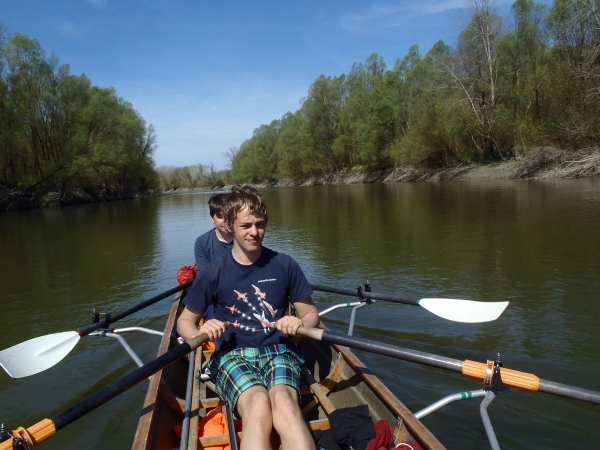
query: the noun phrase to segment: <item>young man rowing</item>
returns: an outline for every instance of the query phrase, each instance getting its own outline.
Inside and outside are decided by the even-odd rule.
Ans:
[[[312,437],[303,419],[298,403],[301,373],[302,357],[291,338],[300,326],[314,327],[319,325],[318,312],[311,299],[312,290],[298,264],[291,258],[262,246],[268,218],[266,205],[261,195],[253,188],[243,188],[229,194],[225,210],[226,219],[233,234],[233,247],[231,252],[201,269],[184,301],[186,306],[178,321],[177,330],[186,340],[203,332],[216,341],[217,348],[208,366],[211,373],[216,374],[216,386],[218,394],[237,410],[244,423],[241,449],[271,449],[270,438],[273,427],[279,435],[283,450],[307,450],[315,448]],[[215,304],[215,319],[206,321],[198,330],[199,322],[210,303]],[[298,317],[288,315],[289,301],[295,306]]]

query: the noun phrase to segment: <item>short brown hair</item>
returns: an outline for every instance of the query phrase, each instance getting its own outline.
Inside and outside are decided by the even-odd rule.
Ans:
[[[228,195],[226,204],[223,210],[227,223],[230,228],[233,228],[233,224],[238,212],[247,206],[251,214],[264,219],[266,225],[268,221],[267,205],[264,199],[257,189],[251,186],[246,185],[244,186],[234,187]]]
[[[215,215],[223,212],[225,205],[227,201],[227,194],[218,194],[213,196],[209,198],[208,203],[211,218]]]

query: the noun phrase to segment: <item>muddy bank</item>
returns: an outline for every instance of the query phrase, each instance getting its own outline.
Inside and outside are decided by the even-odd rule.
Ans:
[[[334,174],[297,180],[286,179],[264,184],[264,186],[290,186],[332,184],[372,183],[383,182],[465,180],[504,179],[530,179],[573,178],[600,175],[600,148],[587,149],[575,152],[550,148],[539,148],[506,161],[487,164],[462,163],[453,167],[431,168],[398,167],[377,172],[365,172],[359,169],[342,171]]]
[[[376,172],[366,172],[359,168],[342,171],[322,176],[302,179],[284,179],[257,185],[257,187],[274,187],[334,184],[377,183],[459,180],[575,178],[600,175],[600,147],[576,151],[570,151],[553,148],[541,148],[533,150],[506,161],[486,164],[463,163],[452,167],[432,168],[418,168],[403,166]],[[148,195],[164,195],[200,191],[220,191],[224,188],[196,188],[160,191],[95,190],[75,189],[63,192],[52,192],[37,196],[13,190],[0,190],[0,211],[71,205],[86,203],[130,199]],[[229,185],[224,189],[229,191]]]
[[[88,203],[130,199],[151,195],[162,195],[161,191],[137,191],[117,189],[74,189],[57,192],[51,192],[41,195],[35,195],[15,190],[3,189],[0,193],[0,211],[6,211],[38,208],[58,206],[64,206]]]

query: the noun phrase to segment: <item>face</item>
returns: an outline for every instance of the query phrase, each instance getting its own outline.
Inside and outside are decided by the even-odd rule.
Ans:
[[[251,214],[248,207],[246,206],[238,212],[234,221],[233,226],[234,242],[243,250],[248,253],[252,253],[261,249],[262,242],[266,231],[266,226],[264,218],[257,217]]]
[[[230,232],[227,226],[227,224],[223,214],[221,212],[211,216],[211,220],[217,229],[222,233],[229,234]]]

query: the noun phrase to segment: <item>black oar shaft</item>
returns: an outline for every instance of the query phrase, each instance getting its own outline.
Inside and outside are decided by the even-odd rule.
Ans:
[[[209,339],[205,333],[181,344],[147,364],[135,370],[115,381],[101,390],[83,400],[75,405],[60,413],[51,419],[58,431],[79,418],[112,399],[162,369],[176,361],[200,346]]]
[[[194,280],[190,281],[185,283],[171,289],[136,305],[118,314],[111,316],[109,320],[109,324],[132,314],[172,295],[192,285]],[[87,335],[99,329],[107,327],[107,322],[105,318],[97,323],[91,326],[78,330],[77,333],[81,336]]]
[[[405,298],[401,297],[375,293],[371,292],[361,291],[360,296],[357,290],[343,289],[321,285],[311,284],[312,290],[318,291],[338,294],[362,298],[366,298],[385,301],[405,304],[418,305],[418,299]]]

